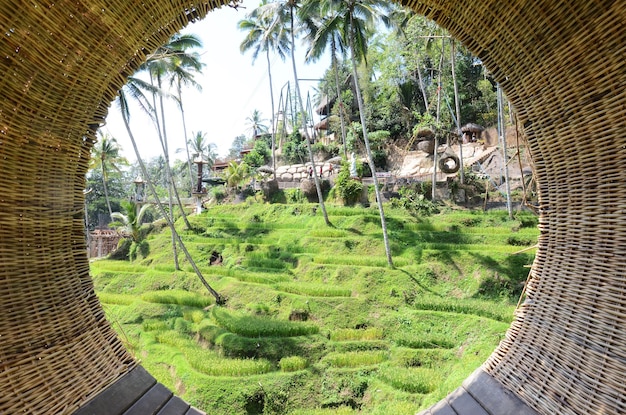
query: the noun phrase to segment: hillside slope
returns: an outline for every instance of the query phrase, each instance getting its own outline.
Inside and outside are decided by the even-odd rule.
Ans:
[[[181,271],[174,271],[168,230],[150,236],[151,255],[134,263],[106,260],[92,262],[92,274],[107,316],[135,356],[160,381],[194,405],[210,414],[412,414],[442,398],[484,361],[505,334],[533,254],[511,254],[536,242],[536,218],[525,214],[510,222],[504,212],[452,212],[427,218],[417,218],[389,209],[388,225],[396,269],[387,269],[377,210],[365,208],[328,207],[333,227],[326,227],[314,204],[217,206],[191,219],[194,231],[180,229],[182,237],[210,284],[228,299],[226,306],[218,308],[184,260]]]

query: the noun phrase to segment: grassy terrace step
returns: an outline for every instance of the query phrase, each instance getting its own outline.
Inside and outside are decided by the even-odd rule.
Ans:
[[[275,284],[274,288],[280,291],[296,294],[315,297],[352,297],[352,290],[350,289],[324,284],[316,283],[294,282],[285,282],[283,283]]]
[[[290,337],[314,334],[319,333],[319,327],[313,324],[296,322],[284,321],[252,316],[236,312],[230,312],[224,309],[213,308],[212,315],[219,325],[224,328],[233,333],[248,337]]]

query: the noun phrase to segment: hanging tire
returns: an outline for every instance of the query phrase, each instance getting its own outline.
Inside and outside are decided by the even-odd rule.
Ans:
[[[449,174],[456,173],[460,168],[460,159],[455,155],[447,154],[439,159],[438,166],[440,170],[444,173]],[[452,163],[453,161],[453,165],[451,165]]]

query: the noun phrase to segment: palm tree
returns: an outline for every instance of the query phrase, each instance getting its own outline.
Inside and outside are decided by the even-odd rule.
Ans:
[[[257,136],[260,134],[268,132],[268,128],[265,122],[266,120],[262,118],[261,112],[256,108],[251,114],[251,115],[246,118],[246,122],[248,129],[251,133],[252,140],[256,140]]]
[[[313,155],[310,136],[307,126],[307,114],[305,110],[300,88],[295,57],[295,15],[298,4],[298,0],[286,0],[269,3],[262,7],[263,9],[262,13],[273,17],[271,27],[276,27],[276,29],[281,28],[288,27],[291,45],[290,50],[296,95],[300,112],[303,118],[303,129],[310,160],[313,169],[315,173],[313,175],[319,202],[326,225],[331,226],[323,199],[323,195]]]
[[[206,141],[206,133],[199,131],[193,134],[193,139],[188,140],[187,144],[193,154],[197,154],[207,161],[210,169],[214,162],[217,157],[217,153],[216,151],[217,147],[214,143],[210,143]]]
[[[359,83],[357,65],[366,59],[369,34],[373,32],[378,21],[382,22],[386,25],[391,24],[388,14],[383,13],[388,6],[380,0],[322,0],[319,5],[320,15],[327,16],[328,21],[327,26],[334,27],[341,31],[341,39],[347,39],[352,63],[352,72],[359,111],[362,130],[368,161],[372,174],[380,217],[388,265],[393,266],[382,200],[375,171],[375,167],[368,137],[365,114],[365,107]]]
[[[182,36],[176,35],[172,39],[164,48],[171,48],[164,54],[169,61],[168,73],[170,87],[175,87],[175,99],[179,107],[181,114],[183,130],[183,137],[185,137],[185,144],[187,161],[190,177],[192,176],[192,161],[188,146],[186,120],[182,96],[182,92],[183,86],[190,86],[201,92],[202,86],[194,80],[195,73],[199,73],[205,65],[200,61],[200,55],[196,52],[188,52],[186,48],[199,47],[203,44],[195,37]],[[182,48],[182,51],[177,51],[176,48]]]
[[[271,25],[272,22],[270,16],[259,12],[264,9],[258,8],[247,15],[246,19],[240,21],[238,24],[239,29],[247,32],[245,39],[241,42],[240,49],[242,53],[249,50],[253,50],[252,60],[253,64],[260,52],[265,52],[267,62],[267,66],[270,88],[271,110],[272,111],[271,118],[272,127],[271,132],[272,159],[272,164],[274,180],[276,179],[276,145],[275,140],[276,132],[275,111],[272,78],[270,58],[270,51],[276,52],[284,61],[287,52],[289,51],[289,43],[288,34],[284,27]],[[262,0],[261,6],[267,5],[267,0]]]
[[[328,46],[330,47],[331,59],[331,64],[334,74],[337,99],[339,110],[340,126],[344,157],[347,161],[346,134],[346,123],[344,117],[343,103],[341,91],[341,84],[339,76],[339,67],[338,63],[337,52],[345,53],[346,47],[342,34],[341,28],[339,24],[340,20],[335,18],[335,15],[329,14],[327,10],[322,9],[323,3],[318,0],[309,0],[304,3],[299,13],[304,24],[307,33],[305,37],[305,43],[308,44],[308,49],[305,57],[307,61],[317,61],[322,55]]]
[[[168,43],[158,48],[155,53],[149,56],[142,68],[148,71],[152,86],[156,80],[158,90],[162,90],[164,79],[172,73],[182,74],[181,67],[202,67],[197,58],[185,52],[187,48],[200,47],[201,43],[195,35],[181,35],[177,34],[172,37]],[[173,222],[173,195],[176,200],[187,229],[191,228],[174,182],[170,164],[167,131],[165,122],[164,93],[159,94],[152,92],[153,107],[155,111],[154,119],[166,163],[166,177],[168,184],[168,201],[170,218]],[[175,243],[173,239],[173,246],[175,262],[175,269],[180,269],[176,252]],[[160,116],[156,109],[156,100],[157,94],[159,99]]]
[[[118,221],[117,228],[123,236],[131,239],[131,246],[129,252],[129,258],[132,262],[136,257],[138,249],[145,256],[147,253],[147,245],[141,232],[141,224],[146,212],[151,208],[151,204],[145,204],[138,209],[137,203],[130,201],[122,201],[120,204],[122,212],[113,212],[112,218]]]
[[[185,256],[191,265],[194,271],[205,287],[214,297],[217,305],[224,305],[227,299],[222,296],[210,286],[197,266],[183,242],[182,239],[176,230],[175,226],[160,200],[139,152],[134,135],[131,130],[129,120],[130,114],[128,108],[128,102],[123,89],[118,93],[118,102],[121,111],[124,124],[134,149],[141,172],[146,181],[148,188],[158,207],[160,213],[165,219],[170,229],[172,236],[178,243]]]
[[[100,169],[101,171],[105,198],[110,217],[112,217],[112,210],[109,197],[107,184],[110,172],[113,171],[121,173],[120,165],[127,165],[128,161],[124,157],[120,155],[120,147],[115,138],[107,134],[100,132],[100,141],[93,147],[94,153],[90,161],[91,167],[93,169]]]
[[[250,167],[244,162],[238,163],[235,161],[231,161],[228,165],[225,174],[226,183],[229,188],[231,188],[237,193],[240,189],[240,184],[250,177]]]

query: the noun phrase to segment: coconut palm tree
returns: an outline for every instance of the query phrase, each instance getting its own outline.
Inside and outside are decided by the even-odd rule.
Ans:
[[[139,166],[148,186],[148,188],[157,206],[160,213],[165,219],[170,229],[173,239],[178,243],[186,258],[189,262],[200,280],[205,287],[214,297],[217,305],[224,305],[227,299],[222,296],[208,284],[183,242],[176,229],[174,224],[160,200],[146,167],[142,159],[135,139],[130,126],[129,120],[130,114],[128,108],[128,102],[123,89],[118,92],[118,102],[121,111],[124,124],[132,144]]]
[[[305,110],[300,88],[295,57],[295,30],[296,12],[299,5],[298,0],[287,0],[268,3],[261,7],[261,13],[266,14],[272,17],[272,30],[276,30],[287,27],[290,38],[290,50],[296,97],[297,95],[298,106],[303,118],[303,130],[311,164],[315,173],[313,175],[319,202],[326,225],[331,226],[324,202],[320,182],[315,165],[311,143],[311,138],[307,126],[307,114]]]
[[[173,73],[182,74],[181,67],[202,67],[197,61],[197,57],[187,53],[186,49],[203,45],[195,35],[185,35],[175,34],[167,44],[161,46],[152,54],[148,56],[146,61],[140,69],[148,72],[150,79],[150,83],[158,91],[163,91],[163,81]],[[169,212],[172,222],[174,217],[173,200],[175,198],[183,219],[187,228],[191,228],[180,199],[177,188],[174,182],[170,164],[164,104],[165,92],[157,93],[154,88],[151,92],[152,97],[154,114],[153,120],[156,127],[166,163],[166,175],[168,195]],[[176,270],[180,269],[175,242],[173,238],[173,246],[175,265]],[[160,114],[157,110],[157,96],[159,104]]]
[[[100,140],[93,148],[93,155],[90,161],[91,167],[89,168],[101,170],[104,193],[106,202],[110,217],[112,217],[112,210],[109,197],[107,183],[111,172],[113,171],[121,173],[120,166],[123,165],[128,165],[128,161],[120,154],[120,147],[115,138],[107,134],[100,132]]]
[[[211,168],[214,162],[217,157],[217,146],[213,143],[207,142],[206,133],[199,131],[194,133],[192,139],[188,140],[187,144],[193,154],[197,154],[202,156],[203,160],[207,160],[209,168]]]
[[[176,91],[175,99],[178,104],[181,114],[183,130],[183,137],[187,138],[186,118],[183,104],[182,93],[183,86],[190,86],[201,92],[202,86],[194,80],[194,72],[200,72],[204,65],[200,60],[200,55],[196,52],[193,53],[177,54],[173,56],[171,61],[172,65],[170,75],[170,86],[174,86]],[[185,143],[187,162],[190,178],[192,174],[192,163],[191,156],[188,145],[188,141],[186,138]]]
[[[228,187],[233,189],[236,193],[239,192],[241,184],[251,176],[250,167],[244,162],[238,163],[235,161],[231,161],[228,165],[226,169],[225,176],[226,183]]]
[[[304,41],[308,48],[305,57],[307,61],[315,62],[322,56],[328,46],[330,47],[331,63],[334,72],[337,101],[339,106],[339,117],[344,159],[347,160],[345,111],[343,111],[343,103],[341,91],[341,84],[339,76],[339,68],[337,54],[339,52],[343,55],[347,48],[343,38],[339,20],[322,8],[323,4],[318,0],[309,0],[304,3],[299,12],[306,31]]]
[[[258,109],[254,109],[251,115],[246,118],[246,125],[248,126],[248,130],[251,132],[251,136],[252,140],[255,140],[259,134],[268,133],[268,126],[264,123],[268,120],[263,119],[261,113]]]
[[[187,52],[187,49],[203,46],[201,42],[195,35],[185,35],[175,34],[168,43],[158,48],[153,54],[149,55],[142,68],[149,73],[151,84],[155,82],[158,89],[162,91],[164,81],[168,78],[176,80],[183,82],[181,78],[185,76],[185,80],[191,82],[192,78],[186,69],[191,68],[198,71],[202,66],[199,60],[199,55]],[[156,98],[158,97],[160,113],[156,112],[154,119],[166,162],[166,167],[169,185],[167,192],[174,195],[187,228],[191,228],[185,213],[176,187],[173,181],[169,157],[169,147],[167,135],[164,101],[166,94],[157,94],[152,92],[153,106],[156,110]],[[173,210],[170,205],[170,213],[173,219]],[[172,205],[172,197],[170,196],[168,204]]]
[[[120,233],[131,240],[131,244],[129,252],[129,258],[132,262],[137,256],[137,251],[141,252],[145,257],[148,247],[141,232],[141,224],[146,212],[152,207],[150,204],[145,204],[138,209],[138,205],[134,202],[130,201],[122,201],[120,204],[122,212],[113,212],[112,218],[116,220],[115,226]]]
[[[252,49],[252,61],[254,62],[260,52],[265,52],[267,63],[267,68],[270,87],[271,111],[271,126],[272,166],[274,172],[274,179],[276,179],[276,132],[275,111],[270,56],[270,51],[277,53],[283,61],[289,50],[289,37],[285,27],[271,25],[272,21],[269,15],[261,13],[262,8],[256,8],[243,19],[238,24],[239,29],[246,32],[246,36],[240,45],[240,49],[242,53]],[[267,0],[262,0],[261,6],[267,5]]]
[[[375,167],[368,137],[365,113],[365,107],[359,83],[357,65],[366,60],[369,35],[374,31],[377,23],[381,22],[386,25],[390,25],[388,4],[380,0],[312,0],[319,1],[320,14],[328,19],[327,26],[336,28],[341,34],[341,39],[346,39],[352,62],[352,75],[354,82],[362,129],[362,133],[368,160],[372,174],[379,212],[388,265],[393,266],[382,200],[375,171]]]

